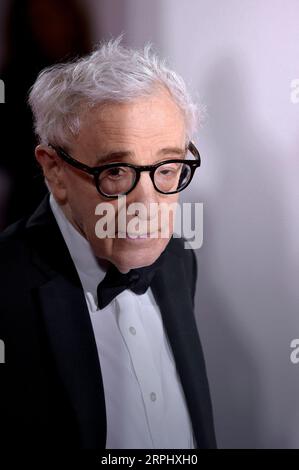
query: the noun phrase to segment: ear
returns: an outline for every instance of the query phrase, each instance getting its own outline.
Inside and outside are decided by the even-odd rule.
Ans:
[[[48,146],[40,144],[35,149],[35,156],[39,164],[42,168],[44,176],[48,183],[55,198],[59,201],[63,202],[66,198],[66,188],[64,174],[64,166],[62,161],[57,155],[54,149]]]

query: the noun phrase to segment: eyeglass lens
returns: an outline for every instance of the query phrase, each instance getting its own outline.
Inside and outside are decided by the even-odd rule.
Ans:
[[[190,166],[181,162],[173,163],[175,162],[167,163],[167,162],[157,167],[154,173],[154,181],[156,188],[164,193],[169,193],[181,190],[189,182],[191,175],[191,170]],[[101,191],[105,194],[111,196],[115,195],[115,196],[127,193],[134,185],[137,176],[134,168],[119,165],[119,166],[107,169],[101,172],[98,184]]]

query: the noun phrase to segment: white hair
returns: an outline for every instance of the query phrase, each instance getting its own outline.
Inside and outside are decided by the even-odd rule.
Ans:
[[[153,50],[151,44],[146,44],[142,50],[131,49],[120,44],[122,37],[100,43],[91,54],[71,62],[54,65],[43,70],[30,90],[29,101],[34,117],[34,129],[40,143],[62,145],[70,143],[73,136],[78,135],[83,114],[88,108],[107,102],[125,102],[153,94],[158,86],[166,88],[184,116],[186,127],[186,139],[189,140],[199,124],[199,107],[192,100],[187,90],[183,79],[166,65],[165,60],[161,60]]]

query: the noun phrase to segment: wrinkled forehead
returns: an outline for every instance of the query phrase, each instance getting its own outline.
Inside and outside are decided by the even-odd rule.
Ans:
[[[185,117],[181,110],[171,97],[166,92],[136,99],[131,101],[119,103],[115,102],[110,102],[95,106],[87,109],[81,117],[81,128],[78,137],[79,142],[92,143],[102,147],[113,144],[118,145],[138,144],[151,145],[159,142],[179,145],[184,143],[186,138],[186,132]]]

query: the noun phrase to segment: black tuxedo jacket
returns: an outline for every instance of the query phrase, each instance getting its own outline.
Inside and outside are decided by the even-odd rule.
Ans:
[[[48,194],[33,215],[10,226],[0,237],[0,338],[5,342],[5,363],[0,365],[0,428],[1,435],[0,448],[8,445],[25,446],[29,448],[48,447],[55,449],[104,449],[106,441],[106,419],[104,395],[100,364],[90,318],[81,284],[65,243],[49,205]],[[194,316],[194,298],[197,270],[196,260],[193,251],[184,249],[183,240],[178,238],[170,238],[163,268],[158,270],[151,285],[152,290],[160,309],[166,334],[169,339],[189,411],[198,448],[212,448],[216,446],[214,432],[211,404],[204,360]]]

